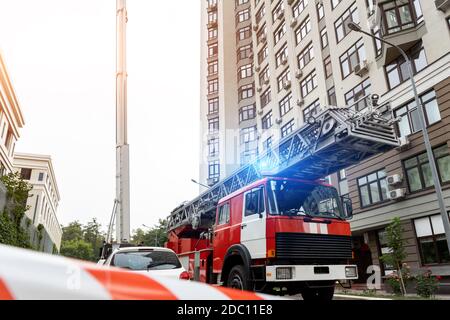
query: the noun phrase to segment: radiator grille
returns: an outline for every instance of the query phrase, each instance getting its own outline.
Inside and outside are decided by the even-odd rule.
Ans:
[[[326,235],[295,233],[278,233],[276,236],[276,255],[277,259],[287,260],[291,260],[320,263],[329,263],[345,261],[352,258],[352,244],[350,236]]]

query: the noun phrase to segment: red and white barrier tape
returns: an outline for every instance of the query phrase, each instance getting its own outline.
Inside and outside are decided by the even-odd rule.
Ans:
[[[94,264],[79,261],[0,245],[0,300],[137,300],[249,300],[278,299],[275,297],[249,292],[238,291],[220,287],[215,287],[200,283],[152,276],[114,268],[101,267]]]

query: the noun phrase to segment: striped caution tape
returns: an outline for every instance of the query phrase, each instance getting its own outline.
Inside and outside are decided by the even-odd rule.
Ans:
[[[44,254],[0,245],[0,300],[137,300],[249,300],[278,299],[275,297],[249,292],[238,291],[226,288],[210,286],[202,283],[151,276],[146,274],[136,273],[120,269],[104,267],[71,259]]]

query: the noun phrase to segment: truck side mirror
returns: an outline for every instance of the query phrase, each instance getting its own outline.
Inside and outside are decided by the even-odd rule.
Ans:
[[[353,217],[353,208],[351,199],[347,196],[343,196],[341,197],[345,213],[346,219],[347,220],[351,220]]]

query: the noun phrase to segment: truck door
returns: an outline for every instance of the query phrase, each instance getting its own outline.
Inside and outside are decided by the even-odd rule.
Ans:
[[[264,187],[261,186],[245,193],[244,196],[244,202],[241,229],[241,243],[246,246],[250,253],[252,259],[262,258],[266,258],[266,219],[265,196],[265,192]]]
[[[217,217],[216,224],[214,228],[214,232],[213,245],[214,248],[213,253],[213,269],[215,273],[220,273],[222,269],[223,265],[223,260],[227,250],[229,248],[230,234],[230,203],[221,204],[217,211]]]

